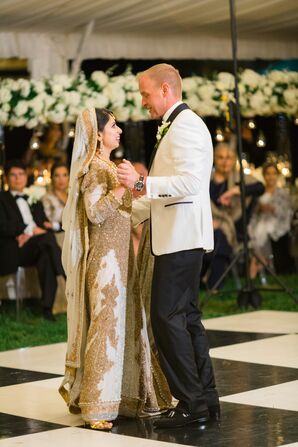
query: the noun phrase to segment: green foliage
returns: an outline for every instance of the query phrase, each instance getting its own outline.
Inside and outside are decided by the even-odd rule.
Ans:
[[[11,301],[5,300],[0,307],[0,351],[67,341],[66,314],[61,314],[56,316],[56,322],[51,322],[44,319],[40,316],[39,301],[31,302],[28,300],[24,302],[19,319],[16,318],[16,313],[15,302]],[[253,311],[252,307],[242,310],[238,308],[237,301],[237,293],[234,289],[234,284],[233,280],[228,280],[223,290],[227,291],[227,293],[213,295],[203,308],[203,318],[205,319]],[[286,293],[279,291],[262,292],[263,299],[262,310],[298,311],[298,305]],[[298,275],[293,275],[281,278],[287,286],[298,298]],[[268,287],[277,287],[273,280],[268,277]],[[200,295],[201,301],[204,301],[205,294],[203,290]],[[261,284],[256,284],[257,288]]]

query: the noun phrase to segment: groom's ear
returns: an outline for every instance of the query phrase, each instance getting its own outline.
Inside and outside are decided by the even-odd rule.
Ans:
[[[163,82],[162,87],[161,85],[163,95],[165,96],[169,91],[170,90],[170,86],[167,82]]]

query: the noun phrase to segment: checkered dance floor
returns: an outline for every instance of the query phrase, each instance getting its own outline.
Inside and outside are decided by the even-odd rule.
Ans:
[[[111,433],[105,433],[91,430],[84,427],[79,416],[69,414],[57,391],[64,369],[65,343],[0,352],[0,446],[56,447],[162,447],[180,445],[218,447],[257,447],[298,446],[298,312],[257,311],[238,315],[205,320],[205,325],[208,332],[212,356],[222,408],[222,419],[220,425],[211,423],[202,428],[194,424],[187,427],[173,430],[155,430],[151,419],[141,419],[135,420],[121,419],[116,422]]]

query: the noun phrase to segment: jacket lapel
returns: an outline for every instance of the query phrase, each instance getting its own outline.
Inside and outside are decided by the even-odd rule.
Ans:
[[[181,112],[184,110],[189,109],[189,107],[187,104],[183,103],[176,107],[170,115],[166,122],[169,122],[170,123],[168,127],[168,130],[174,120],[179,114]],[[149,173],[153,162],[158,148],[160,143],[161,143],[163,137],[158,141],[157,141],[152,152],[149,163],[148,171]]]

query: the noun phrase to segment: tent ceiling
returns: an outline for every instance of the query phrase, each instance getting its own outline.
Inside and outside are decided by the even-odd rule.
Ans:
[[[100,33],[129,33],[144,34],[157,33],[162,35],[180,33],[210,34],[216,36],[227,36],[229,32],[229,0],[152,0],[148,1],[140,0],[51,0],[47,1],[35,0],[0,0],[0,27],[2,31],[12,31],[70,33],[77,32],[91,20],[95,19],[95,26],[94,31]],[[278,37],[282,39],[293,39],[298,38],[298,0],[236,0],[239,36],[248,37],[258,34]]]

